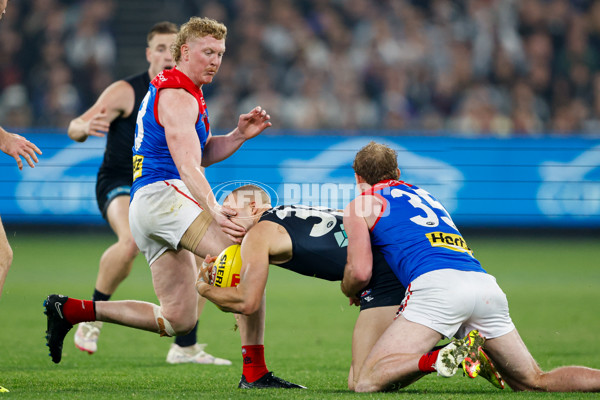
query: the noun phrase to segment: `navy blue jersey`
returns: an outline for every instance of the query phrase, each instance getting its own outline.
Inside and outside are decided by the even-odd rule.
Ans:
[[[334,281],[342,280],[347,256],[347,237],[343,227],[343,221],[342,214],[335,210],[297,205],[291,206],[278,206],[264,213],[259,221],[270,221],[278,224],[285,228],[291,239],[293,255],[291,260],[278,266],[288,269],[303,275]]]
[[[292,258],[279,266],[303,275],[334,281],[342,281],[347,257],[347,236],[343,226],[343,220],[341,212],[324,208],[295,205],[293,206],[278,206],[264,213],[259,221],[269,221],[277,224],[285,228],[292,242]],[[360,299],[360,311],[371,308],[400,305],[404,297],[405,289],[394,274],[380,251],[373,249],[373,267],[371,281],[357,295]]]
[[[403,285],[407,286],[420,275],[434,270],[445,269],[485,272],[471,251],[442,204],[424,189],[400,181],[388,180],[379,183],[363,194],[376,196],[384,202],[381,214],[371,229],[371,240],[374,248],[381,250],[390,266]]]
[[[130,84],[134,91],[134,105],[131,114],[127,117],[119,117],[111,122],[106,138],[106,146],[103,160],[98,173],[99,180],[105,176],[110,180],[120,178],[127,178],[130,186],[132,181],[132,149],[134,142],[136,120],[139,107],[144,97],[148,91],[150,80],[149,74],[146,70],[145,72],[123,79]]]

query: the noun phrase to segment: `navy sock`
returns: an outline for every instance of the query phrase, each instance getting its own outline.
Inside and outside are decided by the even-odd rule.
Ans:
[[[96,289],[95,288],[92,298],[93,301],[107,301],[110,299],[111,295],[102,293]]]
[[[198,323],[196,323],[196,324],[192,330],[187,334],[183,336],[176,336],[175,338],[175,342],[178,346],[182,347],[186,347],[193,346],[197,341],[197,337],[196,339],[197,333]]]

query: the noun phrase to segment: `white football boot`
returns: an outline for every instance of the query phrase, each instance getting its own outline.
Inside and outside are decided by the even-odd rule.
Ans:
[[[79,324],[76,332],[74,336],[74,342],[76,347],[82,351],[86,351],[91,355],[97,351],[97,343],[102,325],[102,321],[97,321],[93,322],[84,322]]]
[[[202,364],[225,365],[232,365],[231,361],[224,359],[215,357],[203,351],[207,344],[199,344],[197,343],[192,346],[186,347],[181,347],[173,342],[167,355],[166,361],[171,364],[189,363]]]
[[[438,376],[447,377],[454,376],[460,366],[465,365],[465,361],[469,363],[465,368],[465,370],[470,378],[475,378],[479,373],[481,366],[481,362],[478,358],[478,352],[481,350],[485,340],[477,330],[473,330],[468,333],[466,337],[462,339],[454,339],[446,346],[440,349],[435,366]]]

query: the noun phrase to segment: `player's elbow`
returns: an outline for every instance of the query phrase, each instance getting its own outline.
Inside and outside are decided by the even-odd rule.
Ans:
[[[239,311],[242,314],[247,316],[255,313],[259,310],[261,303],[261,298],[257,301],[253,300],[247,300],[240,304]]]
[[[67,128],[67,133],[70,139],[71,139],[78,142],[84,142],[87,136],[83,135],[77,133],[79,133],[76,126],[76,120],[72,120],[69,125],[68,130]]]
[[[371,278],[371,271],[368,271],[355,268],[351,269],[350,277],[352,280],[358,284],[362,284],[363,287],[368,284]]]

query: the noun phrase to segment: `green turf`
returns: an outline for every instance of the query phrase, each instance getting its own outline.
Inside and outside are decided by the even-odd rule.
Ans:
[[[99,257],[112,240],[111,235],[83,233],[72,234],[8,232],[15,255],[0,304],[0,384],[10,389],[11,393],[0,393],[0,398],[62,399],[157,398],[216,398],[342,399],[355,398],[373,399],[388,398],[448,399],[547,398],[557,399],[596,398],[598,395],[513,393],[509,390],[498,391],[482,379],[471,380],[461,377],[446,379],[430,376],[397,393],[359,395],[346,391],[346,378],[351,356],[350,349],[351,335],[357,309],[348,307],[337,283],[318,281],[273,268],[269,279],[267,301],[266,359],[268,367],[281,377],[309,386],[308,391],[241,391],[236,388],[241,372],[240,346],[232,315],[221,312],[211,304],[207,305],[199,329],[199,341],[209,343],[208,352],[234,361],[231,367],[187,365],[172,366],[165,363],[165,358],[171,339],[115,325],[105,325],[101,336],[99,352],[91,357],[72,346],[72,332],[67,336],[62,362],[58,365],[52,364],[44,343],[45,318],[42,312],[42,301],[48,293],[57,292],[76,297],[89,298],[92,293]],[[596,334],[600,329],[600,248],[596,238],[568,237],[541,238],[529,237],[466,237],[486,269],[496,277],[508,296],[513,318],[530,350],[544,369],[570,364],[579,364],[600,368],[600,345]],[[142,257],[138,257],[132,274],[117,291],[113,299],[155,300],[147,266]]]

